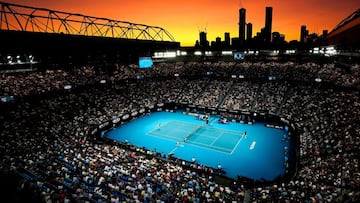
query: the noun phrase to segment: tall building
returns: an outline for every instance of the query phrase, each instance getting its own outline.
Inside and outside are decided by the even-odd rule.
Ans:
[[[214,42],[221,44],[221,37],[216,37],[216,41]]]
[[[300,36],[300,42],[302,43],[306,42],[306,40],[308,32],[306,28],[306,25],[302,25],[301,27]]]
[[[240,41],[244,41],[245,39],[245,34],[246,18],[246,9],[242,8],[239,11],[239,37]]]
[[[265,22],[264,34],[264,38],[265,42],[271,42],[272,28],[272,18],[273,8],[271,7],[266,7]]]
[[[229,32],[225,32],[224,35],[224,43],[225,47],[229,47],[230,45],[230,33]]]
[[[209,42],[207,40],[207,33],[203,31],[201,32],[200,33],[200,43],[199,41],[200,47],[207,48],[209,46]]]
[[[252,39],[252,23],[247,23],[246,26],[246,40],[248,41]]]

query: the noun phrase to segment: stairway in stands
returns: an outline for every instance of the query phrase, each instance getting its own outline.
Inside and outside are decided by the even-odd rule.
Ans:
[[[250,203],[251,201],[251,193],[252,193],[250,189],[247,189],[245,192],[244,196],[244,200],[243,203]]]
[[[221,108],[222,107],[224,102],[227,98],[227,97],[231,92],[234,86],[234,82],[232,81],[230,81],[230,84],[229,84],[225,94],[221,101],[219,103],[217,107],[217,108]]]

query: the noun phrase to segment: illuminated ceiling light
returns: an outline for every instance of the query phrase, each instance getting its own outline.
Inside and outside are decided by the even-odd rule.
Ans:
[[[177,56],[177,52],[155,52],[153,58],[173,58]]]
[[[210,56],[212,55],[212,52],[210,51],[205,51],[205,55]]]
[[[222,51],[222,55],[232,55],[232,51]]]
[[[199,56],[203,55],[202,54],[201,51],[196,51],[195,50],[194,55]]]

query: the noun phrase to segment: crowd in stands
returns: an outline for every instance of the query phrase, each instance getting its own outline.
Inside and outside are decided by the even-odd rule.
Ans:
[[[140,69],[135,65],[115,65],[111,74],[101,74],[101,72],[106,72],[90,67],[82,67],[67,71],[60,69],[55,69],[34,72],[16,73],[0,73],[1,85],[0,96],[8,95],[21,96],[32,94],[39,94],[50,91],[62,89],[66,85],[70,85],[73,87],[97,83],[102,80],[111,81],[117,81],[127,79],[133,79],[137,76],[144,76],[145,78],[158,77],[167,77],[176,74],[180,76],[203,76],[210,72],[215,76],[231,78],[233,75],[238,77],[242,76],[246,79],[256,79],[267,80],[269,76],[275,76],[276,80],[285,80],[305,82],[313,82],[317,77],[324,82],[328,82],[339,86],[360,88],[360,69],[359,64],[354,64],[349,68],[342,68],[337,66],[333,63],[320,65],[311,62],[302,64],[294,64],[294,62],[279,63],[277,62],[244,62],[240,63],[232,62],[215,62],[211,63],[189,62],[187,63],[161,63],[157,64],[151,69]]]
[[[134,66],[117,65],[112,74],[99,74],[91,66],[72,71],[58,70],[49,70],[41,72],[1,74],[0,97],[14,95],[16,101],[0,104],[1,154],[0,170],[3,178],[11,178],[10,182],[16,182],[15,186],[18,193],[8,198],[25,201],[21,195],[27,196],[26,201],[57,202],[309,202],[358,202],[360,181],[358,152],[360,147],[360,114],[359,83],[360,69],[359,65],[353,65],[350,73],[332,64],[319,65],[312,63],[305,64],[265,62],[249,63],[220,62],[206,63],[193,62],[189,63],[165,63],[157,64],[151,69],[142,70]],[[89,132],[92,126],[96,126],[126,113],[162,102],[169,102],[193,104],[237,110],[258,111],[267,111],[287,118],[293,121],[300,132],[300,163],[295,176],[289,181],[253,185],[237,180],[228,185],[218,183],[214,180],[216,175],[212,169],[204,166],[182,162],[173,162],[155,154],[150,150],[122,143],[107,141],[91,135]],[[71,85],[72,89],[63,91],[64,85]],[[269,75],[276,76],[276,80],[268,80]],[[322,78],[322,83],[314,82],[316,78]],[[146,76],[142,79],[135,79],[140,75]],[[211,77],[206,72],[212,72]],[[8,184],[2,180],[2,185]]]

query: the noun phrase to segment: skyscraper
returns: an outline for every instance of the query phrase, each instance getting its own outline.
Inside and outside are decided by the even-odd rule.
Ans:
[[[247,23],[246,26],[246,40],[248,41],[252,39],[252,23]]]
[[[303,43],[306,41],[307,34],[306,25],[302,25],[301,27],[300,36],[300,42]]]
[[[272,14],[273,10],[272,7],[266,7],[265,24],[264,32],[264,36],[265,42],[271,42],[272,28]]]
[[[209,42],[207,40],[207,33],[203,31],[201,32],[200,33],[200,46],[203,48],[207,48],[209,46]]]
[[[245,33],[246,17],[246,9],[242,8],[239,11],[239,40],[243,42],[245,39]]]
[[[229,32],[225,32],[224,35],[224,43],[225,47],[229,47],[230,45],[230,33]]]

